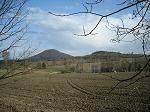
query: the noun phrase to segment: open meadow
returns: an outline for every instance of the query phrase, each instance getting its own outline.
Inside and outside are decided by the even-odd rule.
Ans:
[[[47,70],[35,70],[27,75],[15,77],[0,81],[0,112],[133,112],[137,111],[142,112],[148,112],[150,109],[150,84],[149,80],[145,80],[139,81],[133,85],[127,88],[120,87],[113,90],[109,95],[108,93],[112,87],[116,82],[107,76],[115,73],[89,74],[91,73],[68,73],[64,74],[56,73],[55,72],[51,73]],[[118,75],[122,77],[126,77],[129,73],[117,73],[116,76]]]

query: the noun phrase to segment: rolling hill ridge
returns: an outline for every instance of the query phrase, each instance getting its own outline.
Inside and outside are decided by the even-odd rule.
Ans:
[[[85,59],[85,60],[90,58],[97,59],[109,59],[116,60],[116,59],[118,60],[120,58],[136,58],[143,57],[143,55],[141,54],[136,54],[130,53],[132,54],[126,54],[118,52],[101,51],[97,51],[90,54],[91,55],[79,56],[72,56],[68,54],[64,53],[54,49],[49,49],[47,50],[46,50],[40,53],[29,58],[30,60],[35,61],[43,61],[41,60],[50,61],[61,60],[73,58],[77,58],[75,59],[81,58]]]

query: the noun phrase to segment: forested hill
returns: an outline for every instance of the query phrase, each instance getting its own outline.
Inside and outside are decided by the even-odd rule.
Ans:
[[[68,54],[64,53],[54,49],[49,49],[47,50],[46,50],[40,53],[29,58],[29,59],[34,61],[45,60],[50,61],[57,60],[61,60],[71,58],[72,56]]]
[[[87,60],[92,59],[100,60],[107,61],[117,61],[124,58],[128,59],[143,58],[144,57],[143,54],[134,54],[132,53],[128,54],[117,52],[102,51],[97,51],[95,52],[91,53],[93,54],[87,55],[82,57],[83,58],[86,60],[87,58]],[[77,57],[77,58],[81,58],[81,57]]]

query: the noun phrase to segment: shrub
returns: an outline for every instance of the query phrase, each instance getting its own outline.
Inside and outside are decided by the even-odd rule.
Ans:
[[[42,65],[42,69],[46,69],[46,65],[43,61]]]

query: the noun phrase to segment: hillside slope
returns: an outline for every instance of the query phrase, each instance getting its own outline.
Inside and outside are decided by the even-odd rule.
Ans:
[[[29,59],[34,61],[45,60],[49,60],[47,61],[52,60],[61,60],[71,58],[72,56],[59,51],[54,49],[49,49],[47,50],[46,50],[40,53],[29,58]]]

